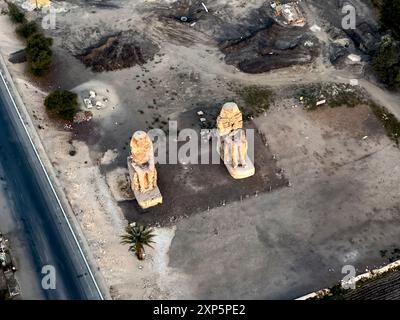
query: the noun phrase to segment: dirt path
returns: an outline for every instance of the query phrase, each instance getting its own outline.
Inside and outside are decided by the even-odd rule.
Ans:
[[[400,120],[400,95],[396,93],[388,91],[389,90],[384,90],[376,85],[364,79],[363,78],[360,82],[361,87],[365,89],[369,94],[374,102],[385,107],[392,113],[396,116],[396,118]]]

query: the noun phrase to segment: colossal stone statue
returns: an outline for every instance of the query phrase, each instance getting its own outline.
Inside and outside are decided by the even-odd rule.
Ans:
[[[157,172],[155,166],[154,159],[153,146],[150,137],[143,131],[138,131],[133,134],[130,144],[131,154],[128,158],[128,166],[131,182],[131,187],[140,206],[144,209],[162,203],[162,197],[157,185]]]
[[[248,144],[245,132],[243,129],[243,117],[236,103],[225,103],[222,108],[220,114],[217,119],[217,135],[218,141],[217,146],[220,156],[232,177],[236,179],[241,179],[249,177],[255,174],[255,168],[248,155]]]

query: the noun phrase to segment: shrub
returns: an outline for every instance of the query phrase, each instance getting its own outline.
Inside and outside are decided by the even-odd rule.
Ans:
[[[33,33],[27,40],[27,46],[26,50],[28,63],[31,71],[35,76],[41,76],[47,73],[50,67],[52,60],[52,52],[50,48],[52,44],[52,39],[46,37],[40,33]]]
[[[387,134],[391,140],[392,139],[395,142],[397,146],[400,146],[400,123],[395,116],[391,113],[385,108],[377,105],[371,102],[370,106],[376,117],[382,122]]]
[[[49,113],[54,114],[66,120],[72,120],[77,110],[78,103],[77,100],[77,96],[75,93],[65,90],[61,91],[57,90],[49,94],[46,98],[44,102],[46,109]]]
[[[35,22],[26,22],[26,20],[23,24],[16,29],[17,34],[22,37],[26,39],[30,37],[32,35],[38,32],[38,28]]]
[[[244,88],[237,91],[237,92],[241,97],[244,100],[245,104],[241,109],[243,114],[246,119],[257,116],[264,112],[268,110],[273,99],[272,100],[273,95],[272,91],[268,88],[261,87],[255,86],[249,86]]]
[[[383,0],[383,1],[380,7],[381,11],[381,22],[383,26],[392,31],[394,37],[398,39],[400,39],[400,25],[399,21],[400,13],[400,0]]]
[[[399,43],[389,36],[384,36],[380,44],[378,49],[373,58],[372,65],[378,77],[386,84],[391,87],[396,87],[400,85],[400,52],[399,54],[400,47]]]
[[[8,7],[8,14],[13,22],[17,23],[21,23],[25,21],[25,14],[24,12],[20,10],[18,6],[12,3],[7,3]]]

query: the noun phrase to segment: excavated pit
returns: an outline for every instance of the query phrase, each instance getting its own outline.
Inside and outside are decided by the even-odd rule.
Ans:
[[[154,58],[154,55],[159,51],[159,47],[155,43],[138,33],[128,32],[127,32],[109,36],[101,39],[97,45],[88,48],[78,55],[77,56],[86,66],[91,68],[95,72],[112,71],[131,67],[137,65],[143,65]]]
[[[302,28],[295,28],[283,27],[273,22],[271,26],[256,32],[247,38],[242,38],[226,41],[220,44],[220,49],[225,55],[225,61],[227,64],[234,65],[244,72],[253,74],[267,72],[276,69],[288,67],[294,65],[299,65],[312,63],[319,54],[320,50],[320,46],[318,40],[307,32]]]

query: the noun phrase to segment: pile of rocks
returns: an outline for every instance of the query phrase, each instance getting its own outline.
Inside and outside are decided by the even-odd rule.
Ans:
[[[87,109],[91,109],[95,107],[98,110],[102,109],[108,102],[109,101],[107,97],[104,97],[102,98],[99,96],[97,94],[94,90],[90,90],[89,93],[89,97],[83,99],[85,105]]]

